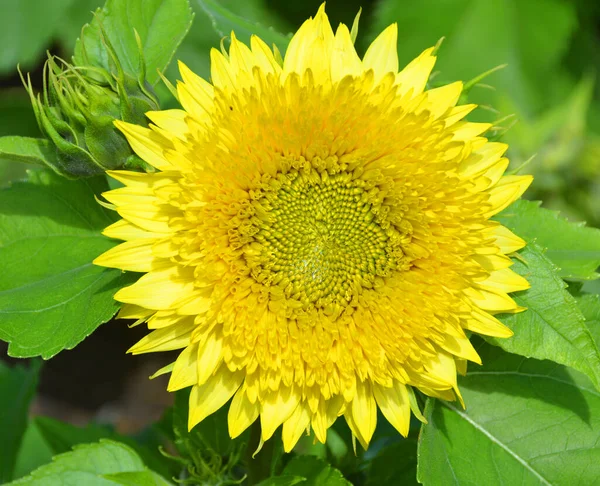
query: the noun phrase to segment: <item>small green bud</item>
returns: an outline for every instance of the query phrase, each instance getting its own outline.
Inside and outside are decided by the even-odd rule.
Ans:
[[[41,94],[34,95],[29,76],[23,82],[29,94],[35,115],[40,129],[56,148],[58,157],[52,168],[65,177],[73,178],[93,176],[107,170],[125,168],[137,169],[142,168],[147,169],[144,162],[132,152],[126,139],[115,127],[113,122],[117,120],[146,125],[145,112],[159,109],[158,100],[151,87],[146,81],[142,62],[137,80],[124,72],[116,54],[104,37],[104,46],[114,68],[109,72],[102,67],[73,65],[49,54],[44,69],[44,86]]]

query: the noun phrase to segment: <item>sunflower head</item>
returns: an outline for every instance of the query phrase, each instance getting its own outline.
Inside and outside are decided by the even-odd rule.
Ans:
[[[411,410],[420,417],[413,390],[448,400],[461,399],[455,374],[466,370],[466,361],[480,362],[464,331],[506,338],[512,333],[492,315],[521,310],[507,293],[528,288],[527,281],[511,271],[509,255],[525,243],[491,218],[520,196],[532,180],[527,176],[505,176],[507,145],[488,142],[483,135],[491,125],[463,121],[476,105],[456,106],[463,87],[460,82],[427,91],[426,84],[435,61],[434,50],[429,48],[399,72],[396,25],[391,25],[375,39],[362,59],[357,55],[349,29],[342,23],[334,34],[323,7],[293,35],[282,63],[265,43],[254,36],[247,47],[232,34],[229,52],[211,51],[211,82],[206,82],[180,63],[182,80],[176,89],[183,109],[149,112],[150,128],[118,122],[135,152],[158,171],[148,174],[123,171],[109,172],[125,186],[105,194],[123,219],[106,229],[105,235],[126,241],[96,259],[95,264],[145,273],[136,283],[119,291],[114,298],[124,303],[119,316],[146,322],[152,331],[130,350],[134,353],[182,349],[171,370],[169,391],[191,386],[189,424],[191,428],[229,401],[229,432],[234,438],[260,417],[263,441],[269,439],[280,425],[287,452],[310,429],[322,443],[335,419],[343,414],[353,434],[366,448],[376,427],[377,408],[402,435],[408,434]]]

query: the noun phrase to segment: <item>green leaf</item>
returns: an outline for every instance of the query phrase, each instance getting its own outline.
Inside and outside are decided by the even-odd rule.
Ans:
[[[257,486],[293,486],[301,483],[306,484],[306,478],[298,476],[284,475],[266,479],[258,483]]]
[[[101,477],[108,479],[117,484],[125,486],[167,486],[172,484],[159,475],[154,472],[149,470],[144,471],[130,472],[124,472],[113,474],[106,474]]]
[[[51,1],[27,0],[2,0],[1,6],[0,27],[0,73],[7,73],[15,70],[18,62],[26,69],[34,65],[42,55],[44,50],[50,42],[52,37],[57,32],[57,26],[69,7],[75,0],[55,0]]]
[[[153,85],[160,79],[157,70],[162,72],[170,62],[179,45],[189,30],[193,17],[188,0],[108,0],[103,9],[98,9],[92,22],[84,27],[81,38],[76,43],[74,59],[76,64],[90,64],[102,67],[112,72],[112,63],[103,44],[100,26],[104,29],[107,39],[115,51],[124,71],[137,79],[139,74],[140,54],[134,31],[140,35],[147,80]]]
[[[600,295],[592,294],[582,294],[576,297],[576,299],[580,309],[586,320],[586,324],[595,341],[597,346],[600,347]]]
[[[44,166],[47,165],[57,165],[57,157],[56,150],[52,144],[46,139],[34,138],[15,136],[5,136],[0,138],[0,160],[4,160],[12,162],[22,162]]]
[[[367,477],[367,486],[392,485],[401,485],[406,486],[418,484],[416,479],[417,465],[417,439],[409,437],[408,439],[401,440],[384,447],[370,463],[369,470]]]
[[[81,444],[95,442],[101,439],[111,439],[126,444],[135,450],[146,464],[151,464],[156,471],[167,477],[177,474],[179,469],[174,462],[164,457],[159,451],[160,443],[153,445],[146,445],[129,437],[123,436],[106,426],[93,424],[89,424],[84,427],[80,427],[66,423],[47,417],[35,417],[34,423],[54,455],[70,451],[75,446]]]
[[[459,383],[467,408],[463,410],[456,404],[429,399],[425,412],[428,424],[423,426],[420,436],[418,454],[418,480],[426,486],[454,484],[506,484],[535,485],[563,484],[571,486],[595,484],[600,476],[600,449],[598,443],[600,428],[600,395],[583,375],[548,361],[539,361],[508,354],[487,344],[477,349],[483,360],[483,367],[471,369]]]
[[[600,390],[600,353],[585,324],[585,319],[571,294],[565,289],[566,285],[558,276],[555,267],[536,243],[532,242],[523,249],[511,268],[517,273],[525,277],[531,285],[530,289],[512,294],[515,301],[527,310],[519,313],[499,315],[500,320],[514,331],[514,336],[507,339],[485,338],[490,342],[509,352],[539,359],[547,359],[573,368],[587,375]]]
[[[289,43],[290,37],[277,32],[272,28],[268,28],[239,16],[228,10],[213,0],[197,0],[198,3],[211,20],[213,28],[220,38],[229,37],[233,30],[238,38],[249,45],[250,37],[254,34],[261,38],[269,46],[275,44],[283,56]]]
[[[23,437],[21,446],[19,450],[13,476],[15,478],[19,478],[27,475],[39,467],[51,461],[54,454],[37,427],[35,421],[30,421]]]
[[[540,207],[540,203],[523,200],[518,200],[508,208],[496,216],[497,220],[528,242],[534,241],[546,250],[545,254],[560,270],[559,275],[565,278],[592,279],[599,277],[596,271],[600,265],[600,229],[587,227],[582,223],[573,223],[559,216],[558,212],[545,209]]]
[[[29,181],[16,183],[11,187],[0,191],[0,324],[0,339],[10,342],[8,354],[18,357],[42,356],[47,359],[64,349],[71,349],[104,322],[108,321],[119,307],[112,297],[118,289],[132,281],[132,277],[117,270],[98,267],[92,264],[93,259],[113,246],[115,242],[104,237],[99,233],[114,221],[114,217],[94,200],[94,196],[107,189],[106,179],[102,177],[72,181],[65,180],[49,171],[30,172]]]
[[[287,465],[284,469],[282,476],[293,476],[306,478],[306,482],[302,482],[303,486],[348,486],[352,485],[343,476],[340,471],[332,467],[324,461],[314,456],[308,455],[294,457]]]
[[[127,477],[120,473],[145,473],[149,471],[134,450],[121,443],[108,440],[102,440],[98,443],[76,446],[73,451],[59,455],[53,458],[53,462],[43,466],[32,472],[31,475],[14,482],[10,485],[32,485],[47,486],[53,484],[96,486],[119,485],[126,484],[150,486],[169,484],[161,478],[162,482],[157,482],[155,474],[144,475],[155,482],[123,482]],[[112,479],[115,474],[117,479]]]
[[[118,440],[115,433],[105,426],[93,424],[89,424],[84,427],[79,427],[48,417],[35,417],[34,422],[41,434],[52,451],[53,455],[64,453],[69,451],[76,445],[94,442],[107,438]]]
[[[0,441],[2,445],[2,454],[0,454],[0,483],[4,483],[12,479],[21,442],[26,429],[29,406],[37,386],[40,362],[33,362],[28,369],[21,366],[10,367],[0,361]]]

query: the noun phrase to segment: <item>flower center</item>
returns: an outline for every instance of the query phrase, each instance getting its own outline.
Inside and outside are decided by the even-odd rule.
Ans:
[[[346,172],[329,175],[326,170],[320,171],[311,169],[280,174],[269,183],[262,197],[255,202],[256,216],[254,242],[245,253],[255,279],[263,284],[279,288],[287,297],[301,302],[304,307],[316,307],[330,310],[344,308],[364,287],[371,288],[377,277],[389,276],[392,271],[397,268],[402,255],[397,231],[385,218],[388,208],[384,205],[382,192],[370,183]]]

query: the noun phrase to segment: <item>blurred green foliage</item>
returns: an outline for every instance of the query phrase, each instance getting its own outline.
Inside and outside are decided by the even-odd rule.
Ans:
[[[600,62],[600,2],[592,0],[381,0],[376,1],[332,0],[328,3],[328,12],[334,26],[339,22],[351,23],[359,7],[363,8],[358,46],[362,52],[381,29],[395,21],[399,26],[399,53],[401,66],[444,36],[432,85],[459,79],[466,81],[498,65],[508,65],[484,80],[471,91],[470,98],[483,107],[474,116],[490,122],[502,120],[503,140],[510,145],[510,155],[514,169],[529,161],[524,171],[534,173],[536,180],[527,197],[543,200],[546,207],[560,210],[569,218],[600,226],[600,95],[596,75]],[[0,135],[38,136],[37,126],[16,72],[17,61],[23,70],[34,72],[34,84],[41,88],[41,64],[48,49],[66,59],[70,57],[82,25],[91,20],[91,12],[103,4],[103,0],[3,0],[0,4],[0,76],[2,80],[0,94]],[[220,4],[241,17],[283,33],[293,32],[307,17],[315,13],[321,0],[300,2],[277,0],[219,0]],[[190,32],[176,55],[202,76],[209,77],[209,49],[219,46],[221,39],[212,27],[212,20],[200,1],[194,1],[195,19]],[[21,176],[25,168],[0,161],[0,180],[4,182]],[[167,89],[160,87],[163,106],[175,104]],[[173,62],[167,72],[168,79],[177,80],[177,66]]]

